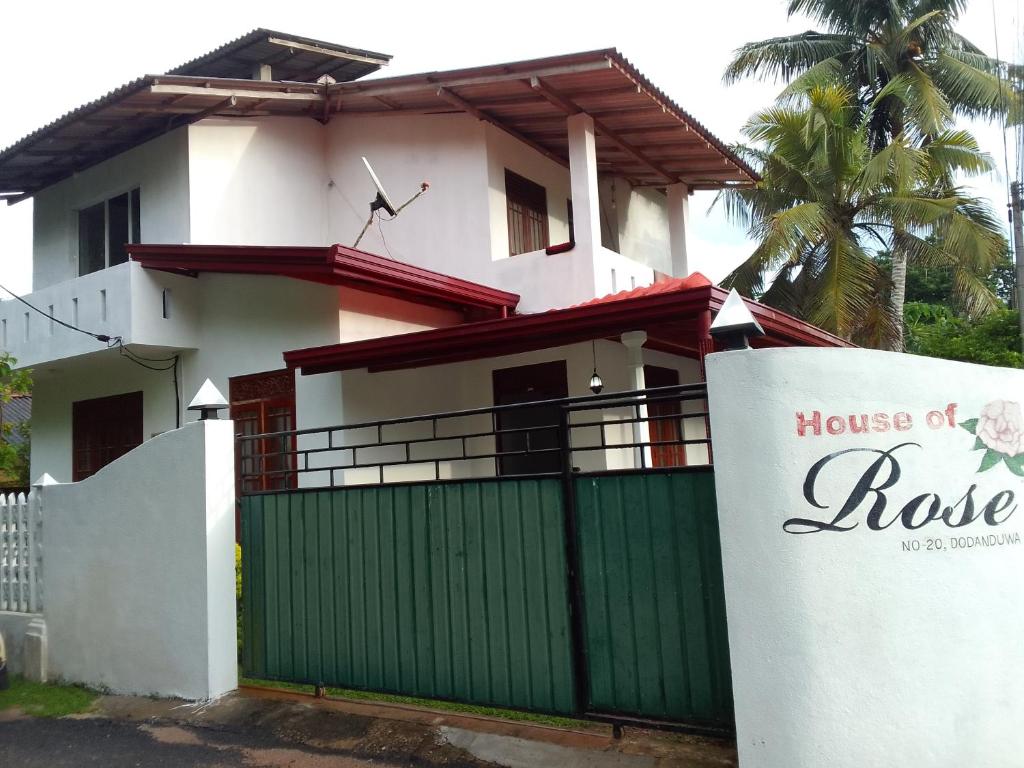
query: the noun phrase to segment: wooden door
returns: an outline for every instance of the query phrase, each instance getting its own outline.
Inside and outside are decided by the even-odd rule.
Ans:
[[[230,378],[229,383],[231,417],[235,423],[236,434],[246,436],[295,430],[295,405],[294,372],[286,370]],[[296,473],[287,471],[295,468],[294,456],[290,452],[294,450],[295,441],[293,436],[239,442],[236,460],[236,486],[238,494],[272,490],[280,490],[297,487]]]
[[[686,450],[684,445],[675,444],[658,446],[658,443],[669,443],[683,439],[682,414],[680,401],[675,400],[649,403],[648,410],[650,438],[652,443],[652,462],[654,467],[677,467],[686,465]],[[679,385],[679,375],[677,370],[650,365],[644,365],[645,385],[650,388]]]
[[[559,423],[560,409],[556,406],[537,406],[498,413],[496,421],[498,452],[543,451],[539,453],[499,457],[498,469],[499,475],[516,475],[554,473],[561,470],[561,457],[557,449],[560,445]],[[497,370],[493,372],[494,404],[501,405],[565,398],[567,394],[567,377],[565,360]]]

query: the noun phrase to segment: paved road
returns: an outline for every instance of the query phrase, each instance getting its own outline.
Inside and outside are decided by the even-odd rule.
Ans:
[[[257,727],[233,732],[182,725],[149,724],[96,718],[52,720],[26,718],[0,723],[0,766],[7,768],[77,768],[96,765],[106,768],[228,768],[236,766],[248,768],[349,768],[422,765],[429,764],[413,754],[396,762],[378,757],[360,757],[339,749],[324,749],[284,742],[262,734]],[[477,768],[481,763],[444,760],[441,764],[455,768]]]

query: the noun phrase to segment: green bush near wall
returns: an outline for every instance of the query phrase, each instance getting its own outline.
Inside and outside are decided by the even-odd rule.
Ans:
[[[235,571],[236,593],[236,629],[238,661],[241,661],[243,644],[242,597],[242,564],[241,549],[240,545],[236,543],[235,548]]]

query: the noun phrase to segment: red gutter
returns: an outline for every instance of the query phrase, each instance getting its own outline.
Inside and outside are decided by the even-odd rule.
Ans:
[[[518,305],[519,295],[340,245],[324,247],[304,247],[137,244],[127,246],[131,258],[147,268],[191,274],[207,272],[282,276],[334,285],[344,285],[415,300],[419,298],[483,311],[487,316],[500,317],[508,315]]]
[[[499,356],[559,346],[619,334],[626,331],[661,327],[699,318],[700,313],[720,308],[728,294],[724,289],[707,285],[694,288],[561,309],[361,341],[284,352],[285,363],[291,368],[300,368],[303,375],[363,368],[408,368]],[[748,305],[766,332],[768,343],[792,345],[840,347],[852,344],[790,316],[749,301]]]

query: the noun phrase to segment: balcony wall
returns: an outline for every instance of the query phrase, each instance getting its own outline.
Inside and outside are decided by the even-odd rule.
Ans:
[[[22,297],[36,308],[60,320],[93,333],[121,337],[124,343],[156,348],[184,349],[197,347],[198,330],[195,281],[191,278],[145,270],[133,261],[47,287]],[[63,326],[15,300],[0,301],[0,346],[17,359],[17,367],[24,368],[102,351],[106,346],[90,336]]]

